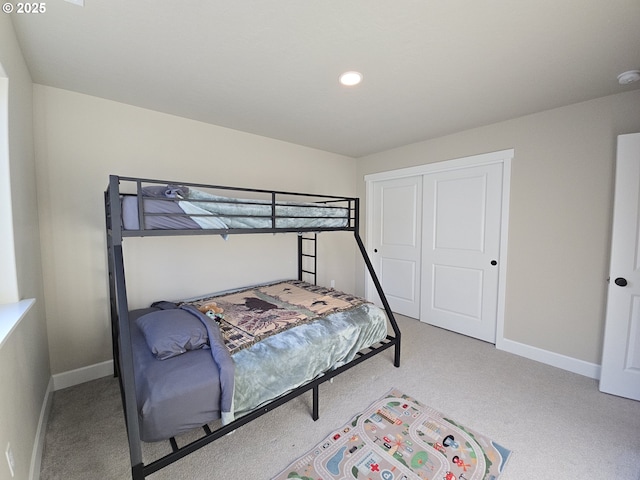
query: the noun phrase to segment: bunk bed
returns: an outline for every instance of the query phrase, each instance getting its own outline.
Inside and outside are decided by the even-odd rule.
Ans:
[[[119,381],[128,438],[132,480],[140,480],[308,391],[312,391],[312,419],[319,419],[319,385],[381,352],[394,347],[394,366],[400,367],[400,331],[359,234],[359,199],[355,198],[253,189],[128,177],[111,175],[105,194],[105,206],[114,370]],[[257,234],[262,233],[297,233],[298,278],[227,291],[214,295],[177,301],[163,299],[146,308],[129,311],[125,279],[123,242],[126,237],[163,236]],[[317,285],[317,237],[320,232],[351,231],[382,303],[383,310],[362,299]],[[270,321],[266,333],[261,322],[255,337],[241,338],[250,329],[235,324],[230,312],[252,310],[258,317],[266,310],[271,320],[275,310],[283,310],[287,321]],[[147,464],[143,463],[142,442],[168,440],[171,452]],[[202,435],[178,446],[177,435],[199,427]],[[326,341],[335,346],[337,337],[349,338],[348,344],[327,350]],[[253,381],[256,369],[268,371],[258,383]],[[178,345],[174,342],[176,324],[181,328]],[[306,371],[304,375],[293,378],[292,371]],[[270,378],[273,384],[265,384],[264,378]]]

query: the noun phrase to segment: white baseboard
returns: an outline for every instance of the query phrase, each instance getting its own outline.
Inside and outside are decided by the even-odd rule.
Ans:
[[[49,415],[52,403],[54,383],[53,378],[50,378],[42,405],[36,433],[30,466],[29,479],[32,480],[39,480],[40,476],[42,456],[45,442],[46,426],[48,422]]]
[[[88,366],[54,375],[53,374],[54,390],[58,390],[107,376],[113,375],[113,360],[109,360],[101,363]]]
[[[597,380],[600,376],[601,366],[588,362],[511,340],[507,339],[499,339],[496,344],[496,348],[511,353]],[[54,390],[58,390],[114,374],[113,373],[113,360],[103,362],[52,376]]]
[[[600,378],[601,366],[581,360],[570,357],[507,339],[502,339],[496,343],[496,347],[501,350],[511,353],[536,361],[569,371],[581,375],[598,380]]]

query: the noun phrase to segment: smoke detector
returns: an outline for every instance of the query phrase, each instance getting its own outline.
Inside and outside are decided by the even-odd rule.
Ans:
[[[636,82],[640,80],[640,70],[629,70],[618,75],[618,81],[620,85],[627,85]]]

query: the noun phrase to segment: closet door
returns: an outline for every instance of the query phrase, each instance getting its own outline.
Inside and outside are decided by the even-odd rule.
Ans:
[[[392,311],[414,318],[418,318],[420,311],[421,238],[422,176],[414,176],[403,178],[374,182],[373,187],[373,230],[370,256]],[[376,303],[381,304],[371,282],[368,289]]]
[[[420,320],[424,322],[492,343],[496,341],[498,293],[502,191],[502,164],[493,164],[459,169],[424,175],[423,197],[422,300]]]

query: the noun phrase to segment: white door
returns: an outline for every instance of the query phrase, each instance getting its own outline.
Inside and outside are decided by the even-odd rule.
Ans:
[[[420,268],[422,191],[422,176],[404,178],[374,182],[373,187],[373,230],[370,245],[370,254],[374,268],[393,312],[418,319],[420,311]],[[378,295],[370,282],[368,291],[376,303],[380,304]]]
[[[420,320],[428,323],[492,343],[496,341],[500,247],[500,236],[502,208],[502,163],[479,166],[425,175],[423,190],[422,304]]]
[[[610,275],[600,386],[600,391],[633,399],[640,400],[640,134],[619,135],[617,156]]]

